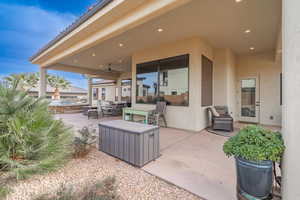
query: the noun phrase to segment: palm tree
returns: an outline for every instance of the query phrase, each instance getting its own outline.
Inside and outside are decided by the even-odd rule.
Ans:
[[[25,85],[28,89],[29,90],[33,88],[36,88],[38,85],[40,78],[40,77],[38,72],[34,73],[26,73],[25,78],[24,76],[24,81]]]
[[[66,89],[70,87],[71,83],[65,79],[56,75],[47,75],[47,81],[50,86],[54,88],[55,88],[54,95],[53,94],[53,99],[60,99],[60,93],[59,89]]]
[[[37,73],[21,73],[17,74],[12,74],[6,77],[4,77],[4,79],[8,84],[12,86],[15,81],[18,81],[18,87],[17,89],[25,91],[27,90],[27,91],[33,88],[36,88],[38,84],[39,80],[39,74]]]

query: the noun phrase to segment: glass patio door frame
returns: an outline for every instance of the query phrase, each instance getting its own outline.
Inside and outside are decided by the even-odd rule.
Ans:
[[[260,90],[259,77],[257,76],[249,76],[245,77],[241,77],[239,80],[239,101],[238,99],[239,105],[239,121],[244,122],[255,123],[259,123],[260,117],[259,119],[260,113],[260,93],[259,88]],[[242,116],[242,80],[253,79],[255,80],[255,100],[254,104],[255,108],[255,117],[246,116]]]

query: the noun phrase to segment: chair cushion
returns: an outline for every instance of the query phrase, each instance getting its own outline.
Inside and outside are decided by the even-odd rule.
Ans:
[[[233,118],[230,116],[218,116],[220,117],[215,117],[215,120],[230,121],[233,121]]]
[[[213,116],[218,117],[220,117],[220,115],[213,106],[212,108],[211,106],[211,109]]]

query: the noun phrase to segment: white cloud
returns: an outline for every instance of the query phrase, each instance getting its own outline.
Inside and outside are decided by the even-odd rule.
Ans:
[[[0,3],[0,45],[9,45],[14,48],[18,47],[21,50],[31,51],[29,52],[32,53],[49,41],[62,31],[77,18],[75,15],[68,13],[61,13],[50,11],[44,10],[38,7],[32,6],[13,5],[3,4]]]
[[[37,71],[38,67],[29,63],[28,58],[40,48],[52,39],[69,25],[76,19],[75,15],[68,13],[60,13],[52,11],[48,11],[35,6],[27,6],[11,4],[6,4],[0,3],[0,76],[5,76],[12,73],[20,73],[24,72]],[[72,82],[73,85],[86,88],[86,80],[82,79],[79,75],[69,73],[67,74],[60,72],[56,72],[65,76],[65,78]]]

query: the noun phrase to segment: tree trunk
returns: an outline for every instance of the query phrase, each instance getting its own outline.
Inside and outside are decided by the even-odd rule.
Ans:
[[[55,100],[59,100],[60,98],[60,93],[58,88],[55,88],[53,98]]]

